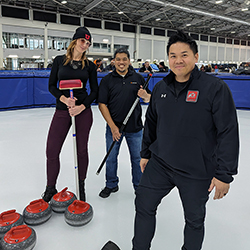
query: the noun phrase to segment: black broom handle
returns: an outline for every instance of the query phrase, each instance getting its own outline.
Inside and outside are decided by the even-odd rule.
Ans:
[[[134,110],[140,99],[140,97],[137,97],[135,101],[129,111],[127,115],[122,124],[121,128],[119,130],[120,133],[122,133],[131,115]],[[114,140],[109,149],[103,160],[100,165],[96,173],[98,176],[101,171],[106,161],[114,146],[116,142],[116,140]],[[146,81],[144,85],[143,84],[143,89],[146,89],[148,85],[149,81],[152,76],[151,72],[148,76]]]

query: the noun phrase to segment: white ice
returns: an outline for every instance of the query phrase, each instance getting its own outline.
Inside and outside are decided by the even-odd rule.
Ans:
[[[108,240],[112,240],[123,250],[130,250],[133,233],[134,209],[134,194],[132,186],[129,156],[126,141],[123,142],[119,157],[119,164],[120,190],[106,199],[99,198],[98,194],[104,186],[104,169],[98,177],[95,173],[105,154],[105,142],[104,138],[105,124],[97,106],[93,106],[94,121],[90,136],[89,147],[90,162],[86,184],[87,196],[87,201],[93,206],[94,216],[90,223],[81,227],[72,227],[65,223],[63,214],[57,214],[53,212],[51,219],[42,225],[33,226],[37,234],[36,250],[69,250],[73,249],[92,250],[100,250]],[[20,213],[32,201],[40,198],[45,188],[46,183],[45,150],[47,133],[54,108],[38,108],[30,109],[0,112],[0,213],[14,208]],[[250,250],[249,234],[250,230],[250,191],[249,187],[250,165],[250,111],[238,110],[240,129],[241,147],[239,167],[239,172],[231,186],[229,194],[221,200],[213,201],[213,192],[207,205],[206,233],[202,250]],[[181,203],[175,188],[162,202],[158,209],[157,218],[157,229],[152,244],[151,250],[180,250],[183,240],[183,215]],[[73,162],[73,149],[71,133],[69,133],[62,150],[61,157],[61,169],[57,186],[58,190],[68,187],[70,191],[75,192],[75,180]],[[144,114],[147,106],[143,106]]]

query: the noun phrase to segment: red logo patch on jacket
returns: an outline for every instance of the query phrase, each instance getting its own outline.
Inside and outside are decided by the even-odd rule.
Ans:
[[[187,93],[186,102],[197,102],[198,98],[199,91],[189,90]]]

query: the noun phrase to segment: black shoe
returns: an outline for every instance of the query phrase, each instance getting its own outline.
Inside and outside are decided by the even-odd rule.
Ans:
[[[46,186],[46,189],[42,196],[42,198],[44,201],[49,202],[52,198],[57,192],[58,191],[54,188],[56,187]]]
[[[119,189],[117,185],[116,187],[112,188],[105,187],[99,194],[100,197],[105,198],[109,197],[112,192],[113,192],[113,193],[118,191]]]
[[[79,181],[79,185],[80,193],[79,191],[80,195],[80,200],[85,202],[86,201],[85,186],[85,180],[81,180]]]

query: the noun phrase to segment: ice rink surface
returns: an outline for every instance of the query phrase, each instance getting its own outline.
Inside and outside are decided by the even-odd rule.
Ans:
[[[70,250],[74,249],[89,250],[100,250],[108,240],[112,240],[123,250],[131,250],[131,240],[133,236],[134,206],[134,193],[131,180],[130,162],[126,143],[124,139],[119,156],[119,164],[120,190],[106,199],[102,199],[97,195],[104,186],[104,168],[98,177],[95,173],[105,155],[105,122],[100,113],[97,106],[92,106],[94,121],[90,135],[89,146],[90,163],[86,183],[87,201],[93,206],[94,216],[90,223],[81,227],[72,227],[65,223],[63,214],[57,214],[53,212],[51,219],[42,225],[33,226],[37,234],[36,250]],[[55,108],[37,108],[20,110],[0,112],[0,213],[7,210],[16,209],[20,214],[31,201],[41,198],[46,184],[45,154],[46,138],[51,119]],[[213,192],[207,205],[206,232],[202,250],[250,250],[249,234],[250,230],[250,191],[249,187],[250,169],[250,111],[238,110],[241,143],[239,167],[239,172],[231,186],[229,194],[221,200],[213,201]],[[177,250],[181,248],[184,222],[181,203],[175,188],[160,204],[157,215],[157,229],[152,244],[151,250]],[[75,192],[75,182],[72,138],[70,131],[62,149],[61,158],[61,170],[58,180],[57,188],[60,192],[64,187],[68,187],[70,191]],[[144,114],[147,106],[143,106]]]

